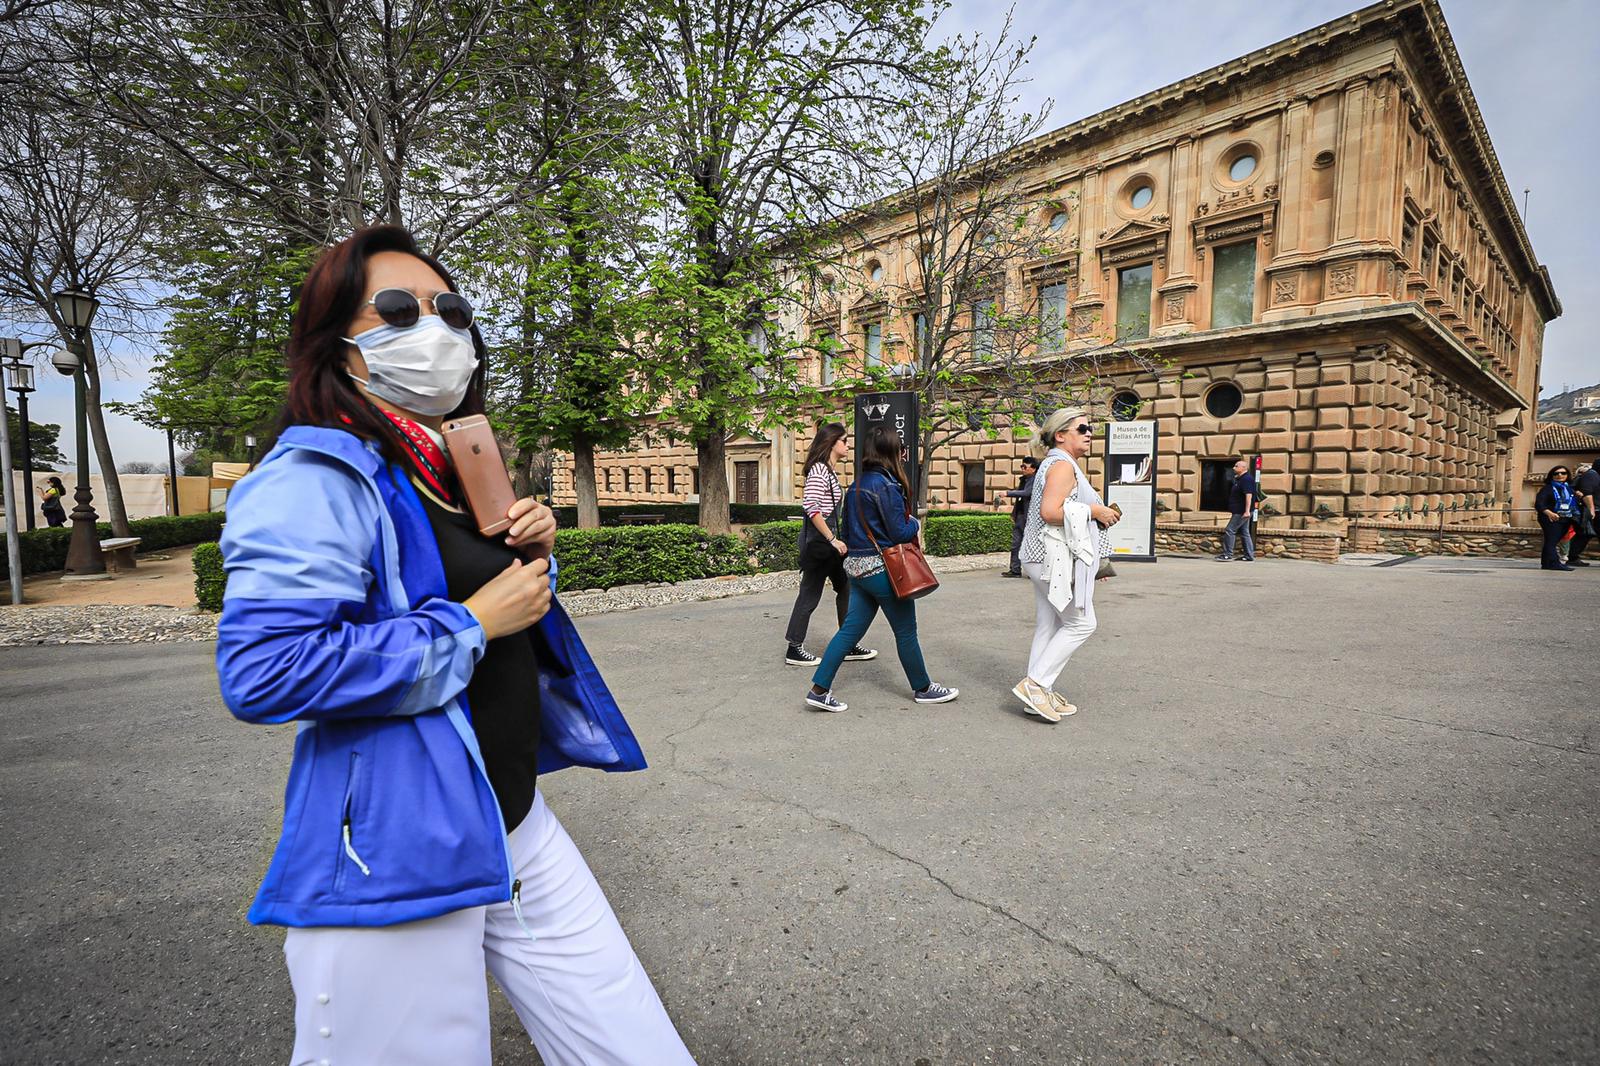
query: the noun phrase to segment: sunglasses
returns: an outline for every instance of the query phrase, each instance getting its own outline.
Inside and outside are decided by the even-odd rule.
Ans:
[[[416,324],[421,314],[421,303],[425,301],[432,305],[434,312],[445,323],[455,329],[468,329],[473,322],[474,309],[470,301],[458,294],[450,292],[439,292],[430,297],[419,298],[408,290],[397,288],[380,289],[368,303],[385,323],[400,328],[407,328]]]
[[[1563,477],[1568,476],[1568,471],[1564,470],[1557,470],[1553,472],[1553,476],[1559,476]]]
[[[1085,436],[1092,436],[1093,432],[1092,424],[1086,423],[1073,427],[1073,430]]]

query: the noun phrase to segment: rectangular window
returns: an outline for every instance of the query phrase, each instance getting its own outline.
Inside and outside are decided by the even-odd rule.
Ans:
[[[914,317],[915,356],[919,364],[926,360],[928,351],[929,339],[928,318],[925,313],[918,312]]]
[[[1229,499],[1234,479],[1233,460],[1201,460],[1201,490],[1200,509],[1204,511],[1230,513]]]
[[[1256,243],[1251,241],[1215,248],[1212,253],[1213,266],[1211,327],[1216,328],[1249,324],[1253,319],[1256,264]]]
[[[698,466],[691,467],[692,483],[692,491],[694,495],[698,497],[701,492],[701,485],[700,472]]]
[[[985,503],[985,464],[981,462],[964,462],[962,466],[962,499],[964,503]]]
[[[668,467],[666,472],[667,482],[667,488],[666,490],[668,495],[677,495],[676,478],[676,467]]]
[[[770,353],[770,346],[766,322],[759,322],[752,325],[747,340],[756,354],[752,371],[757,380],[766,380],[770,370],[767,360]]]
[[[837,344],[831,332],[820,331],[815,335],[814,344],[819,353],[821,369],[821,384],[826,385],[833,383],[835,375],[834,361],[837,350]]]
[[[882,350],[882,323],[875,322],[866,325],[864,331],[864,344],[866,356],[866,365],[870,367],[883,365]]]
[[[1045,351],[1061,351],[1065,346],[1065,334],[1067,303],[1067,288],[1064,282],[1043,286],[1039,290],[1040,323],[1041,327],[1040,340],[1041,349]]]
[[[653,490],[653,468],[646,467],[643,472],[643,482],[644,492],[649,495]]]
[[[980,358],[987,358],[993,355],[995,346],[995,335],[994,328],[996,313],[996,300],[988,299],[974,303],[972,310],[973,353]]]
[[[610,468],[605,468],[600,473],[601,484],[605,492],[612,492],[612,480]]]
[[[1124,268],[1118,271],[1117,314],[1116,336],[1118,340],[1133,340],[1149,338],[1153,274],[1153,265],[1147,265]]]

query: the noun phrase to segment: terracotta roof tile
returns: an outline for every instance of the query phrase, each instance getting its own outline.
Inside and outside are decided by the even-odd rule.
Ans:
[[[1574,427],[1552,422],[1538,422],[1535,440],[1535,452],[1585,452],[1600,454],[1600,438]]]

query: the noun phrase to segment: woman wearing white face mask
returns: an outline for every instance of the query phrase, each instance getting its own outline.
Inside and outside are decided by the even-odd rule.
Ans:
[[[326,252],[303,284],[289,344],[290,392],[276,445],[232,493],[222,543],[228,579],[217,652],[222,695],[235,715],[249,722],[299,722],[286,790],[282,835],[250,914],[252,922],[289,926],[284,948],[296,999],[294,1064],[490,1063],[486,967],[505,991],[547,1064],[692,1063],[591,872],[536,788],[536,775],[579,764],[618,772],[644,768],[642,753],[552,590],[550,563],[521,553],[548,554],[556,530],[552,514],[529,498],[512,505],[507,534],[485,539],[465,511],[439,431],[442,419],[481,412],[484,347],[472,325],[472,307],[403,229],[383,227],[360,232]]]

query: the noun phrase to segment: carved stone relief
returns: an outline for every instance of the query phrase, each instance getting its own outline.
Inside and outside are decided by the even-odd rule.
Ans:
[[[1181,294],[1167,295],[1165,303],[1166,313],[1166,321],[1171,322],[1183,321],[1185,309],[1185,297]]]
[[[1329,272],[1329,288],[1332,293],[1338,295],[1348,294],[1354,292],[1356,288],[1356,267],[1352,264],[1341,264],[1331,268]]]
[[[1283,304],[1295,302],[1298,296],[1298,279],[1294,276],[1274,278],[1273,289],[1273,304]]]

